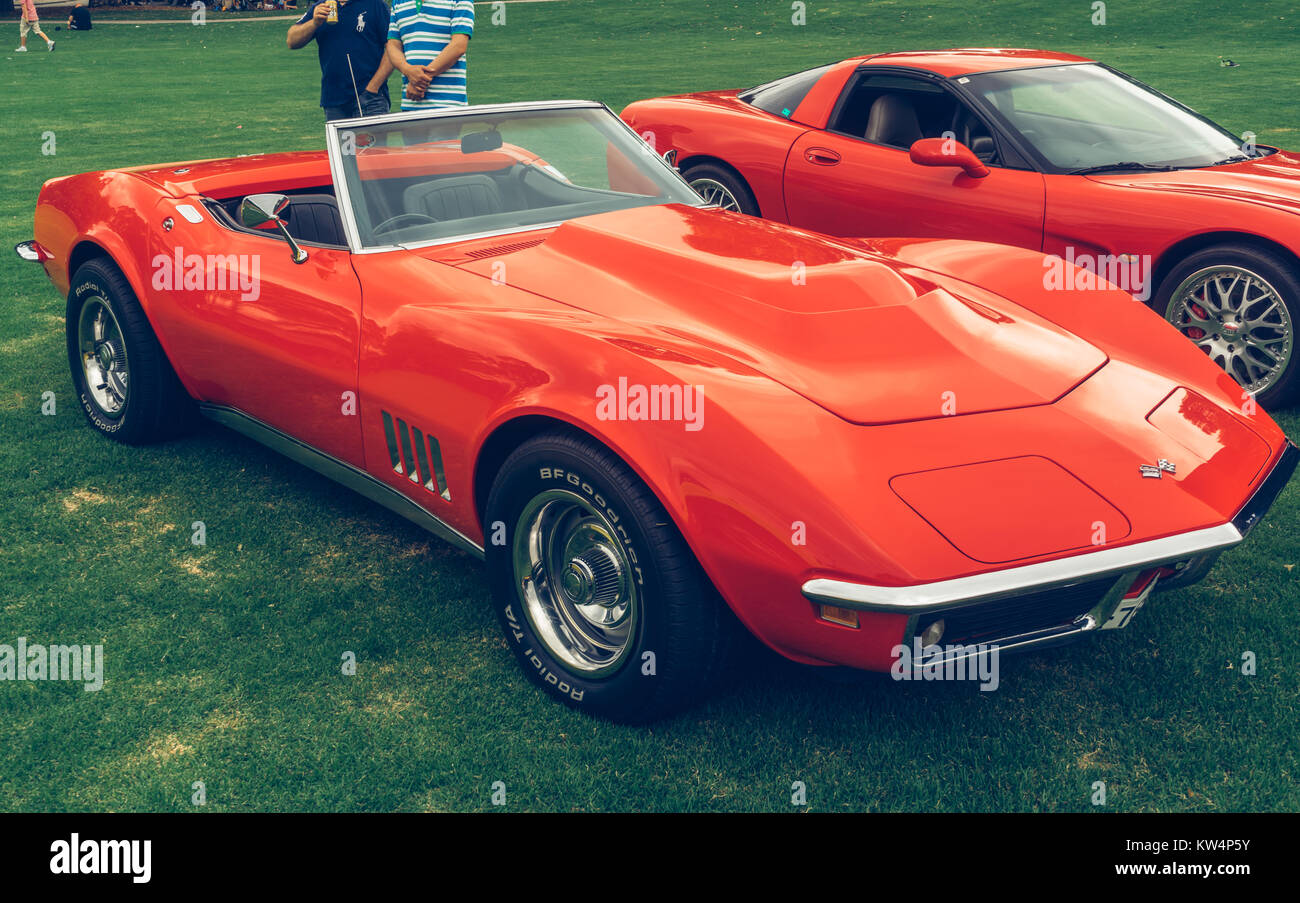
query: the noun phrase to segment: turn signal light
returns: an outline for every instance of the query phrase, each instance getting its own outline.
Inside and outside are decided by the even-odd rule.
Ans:
[[[820,604],[820,618],[828,622],[855,629],[859,627],[859,616],[856,610],[849,609],[826,604]]]

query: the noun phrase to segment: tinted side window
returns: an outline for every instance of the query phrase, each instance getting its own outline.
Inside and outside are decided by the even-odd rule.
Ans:
[[[985,123],[953,95],[932,80],[893,74],[860,74],[846,89],[833,114],[828,130],[903,150],[919,139],[941,137],[950,134],[971,149],[980,160],[988,164],[1024,167],[1017,157],[1007,162],[999,149],[997,140]]]
[[[892,94],[907,98],[917,117],[921,135],[925,137],[936,137],[951,126],[957,105],[955,99],[938,85],[925,79],[891,75],[858,76],[849,87],[841,101],[829,126],[830,130],[859,137],[865,135],[873,105],[883,95]]]
[[[739,96],[741,100],[767,112],[786,118],[791,116],[813,87],[832,66],[828,65],[788,76],[743,92]]]

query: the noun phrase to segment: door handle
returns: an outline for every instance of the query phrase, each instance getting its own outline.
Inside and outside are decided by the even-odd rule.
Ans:
[[[841,155],[837,152],[830,149],[818,147],[807,148],[804,155],[806,160],[814,165],[827,166],[833,166],[838,164],[841,160]]]

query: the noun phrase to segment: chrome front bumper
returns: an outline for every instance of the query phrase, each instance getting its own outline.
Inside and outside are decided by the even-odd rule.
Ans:
[[[1180,585],[1193,581],[1180,580],[1180,572],[1203,576],[1219,553],[1240,543],[1272,505],[1300,463],[1300,448],[1289,442],[1260,487],[1230,521],[1219,526],[1040,563],[947,580],[907,586],[881,586],[820,578],[803,583],[802,592],[810,601],[850,609],[909,615],[909,623],[902,643],[910,644],[922,617],[1070,588],[1113,578],[1087,613],[1051,627],[991,638],[986,642],[1001,651],[1057,643],[1100,628],[1122,603],[1127,592],[1144,572],[1162,568],[1175,568],[1168,583]]]

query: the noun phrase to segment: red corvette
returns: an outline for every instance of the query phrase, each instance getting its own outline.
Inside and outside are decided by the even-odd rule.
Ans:
[[[745,91],[720,91],[632,103],[622,114],[626,121],[674,159],[696,190],[719,206],[838,236],[902,236],[966,238],[1016,245],[1056,256],[1044,273],[1046,285],[1060,280],[1062,258],[1127,289],[1160,313],[1268,408],[1300,398],[1300,355],[1294,351],[1294,325],[1300,318],[1300,156],[1240,139],[1188,108],[1117,71],[1081,57],[1030,50],[965,49],[934,52],[889,53],[852,59],[803,72]]]
[[[624,720],[652,719],[694,698],[720,668],[732,616],[780,654],[810,664],[891,670],[914,643],[909,669],[964,663],[990,650],[1038,646],[1124,625],[1152,589],[1198,580],[1220,552],[1242,541],[1289,479],[1300,453],[1266,415],[1240,403],[1238,386],[1158,317],[1119,290],[1043,289],[1041,253],[951,240],[840,240],[710,207],[606,107],[588,102],[553,102],[413,113],[330,124],[327,153],[291,153],[90,173],[48,181],[37,202],[34,239],[19,246],[67,297],[67,347],[73,382],[89,423],[106,437],[135,444],[177,433],[195,411],[258,439],[485,559],[498,617],[523,670],[552,695],[586,711]]]

